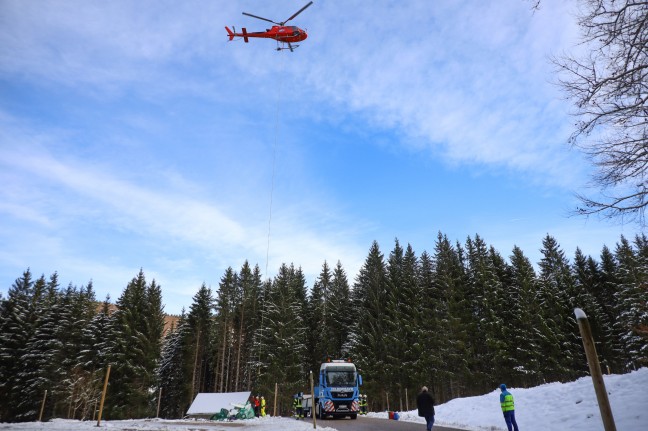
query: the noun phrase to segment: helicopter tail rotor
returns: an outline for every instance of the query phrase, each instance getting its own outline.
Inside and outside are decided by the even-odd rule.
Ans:
[[[234,31],[230,30],[226,25],[225,28],[228,34],[229,40],[230,41],[232,41],[234,39],[235,33],[235,28]]]

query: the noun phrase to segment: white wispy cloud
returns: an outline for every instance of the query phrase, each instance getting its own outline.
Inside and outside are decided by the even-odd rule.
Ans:
[[[317,2],[294,22],[310,29],[311,35],[300,52],[278,62],[276,52],[224,43],[223,24],[237,24],[262,29],[265,23],[240,15],[244,9],[272,19],[302,5],[296,1],[277,6],[250,2],[215,4],[197,1],[177,3],[144,2],[136,7],[130,2],[43,2],[38,5],[15,1],[4,2],[0,14],[5,30],[0,30],[0,68],[7,73],[20,73],[71,85],[88,84],[93,91],[134,91],[156,93],[156,97],[189,93],[217,99],[250,98],[246,88],[254,84],[257,91],[271,93],[278,90],[257,85],[253,77],[280,71],[303,83],[284,97],[305,107],[305,111],[316,111],[320,99],[360,114],[374,126],[404,131],[403,145],[421,145],[421,138],[435,155],[442,155],[450,163],[467,163],[528,172],[533,180],[566,187],[582,182],[584,168],[578,158],[563,152],[569,129],[566,104],[559,101],[559,92],[550,82],[552,69],[547,57],[570,47],[576,32],[570,4],[549,0],[534,14],[526,2],[432,2],[421,0],[404,4],[386,1],[367,2],[350,0],[342,8],[331,2]],[[218,85],[225,74],[239,74],[235,87]],[[219,58],[221,63],[205,62],[206,58]],[[261,40],[253,42],[272,46],[272,41]],[[207,74],[197,75],[195,69],[202,67]]]
[[[572,39],[575,25],[567,7],[560,2],[545,2],[541,11],[533,14],[525,2],[461,2],[409,2],[407,7],[395,2],[374,2],[370,8],[362,2],[349,2],[335,20],[336,33],[331,30],[330,17],[336,14],[337,6],[330,4],[320,5],[324,13],[314,17],[318,30],[325,29],[325,35],[313,37],[313,47],[308,48],[309,62],[300,69],[310,84],[335,103],[364,114],[379,127],[402,129],[409,137],[426,139],[429,149],[445,156],[449,162],[494,166],[528,173],[530,177],[552,185],[570,187],[582,180],[585,169],[578,158],[565,153],[569,124],[566,114],[568,106],[560,100],[559,90],[550,83],[552,67],[548,59],[550,54],[564,48]],[[401,143],[407,145],[407,137]]]
[[[47,134],[47,129],[31,134],[29,126],[19,127],[4,120],[0,141],[0,168],[6,184],[0,191],[0,219],[15,227],[10,231],[0,229],[0,237],[11,247],[0,256],[3,265],[20,268],[31,265],[49,268],[67,276],[75,274],[79,283],[91,278],[103,289],[121,289],[139,267],[145,267],[148,277],[165,284],[165,291],[186,295],[195,291],[203,281],[215,285],[226,267],[237,269],[247,260],[265,270],[266,254],[269,258],[267,276],[272,276],[281,264],[292,262],[303,269],[310,282],[315,279],[324,261],[335,262],[340,259],[353,277],[365,248],[356,245],[357,229],[335,226],[341,220],[329,203],[325,214],[320,211],[323,202],[304,197],[295,208],[289,204],[274,209],[268,245],[269,207],[259,203],[256,189],[246,190],[247,196],[220,194],[222,201],[206,192],[205,186],[196,184],[176,173],[172,173],[170,183],[161,172],[158,180],[143,181],[141,176],[127,174],[119,166],[77,158],[72,155],[55,156],[50,150],[51,143],[66,140],[65,135]],[[17,246],[23,236],[29,237],[29,247]]]

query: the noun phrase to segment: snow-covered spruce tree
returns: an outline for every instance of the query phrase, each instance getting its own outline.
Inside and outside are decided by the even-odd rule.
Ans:
[[[163,393],[160,402],[160,418],[182,418],[190,405],[190,394],[193,388],[191,383],[193,360],[193,350],[190,342],[193,338],[193,333],[183,309],[176,327],[165,336],[163,344],[159,366],[157,370],[158,381]]]
[[[606,328],[604,324],[606,316],[604,311],[596,297],[601,277],[598,263],[590,256],[585,256],[577,246],[572,267],[573,275],[575,282],[576,298],[575,305],[585,311],[589,321],[598,355],[602,362],[609,356],[607,353],[609,343],[606,337]],[[607,360],[602,365],[608,365]]]
[[[542,349],[545,353],[542,368],[548,381],[568,381],[587,372],[587,364],[584,354],[577,324],[573,315],[573,310],[576,305],[574,296],[575,284],[568,261],[556,240],[548,234],[543,240],[543,247],[541,251],[543,257],[540,262],[539,287],[539,299],[542,316],[540,331],[543,338],[541,342]]]
[[[497,277],[494,266],[487,247],[482,238],[476,235],[474,239],[468,238],[465,245],[467,258],[468,295],[466,299],[471,311],[469,326],[470,342],[473,348],[470,367],[473,380],[472,389],[482,392],[493,386],[493,372],[502,374],[503,370],[496,368],[504,365],[500,363],[495,364],[495,359],[504,359],[508,357],[508,348],[503,331],[504,322],[501,318],[504,306],[503,302],[502,283]]]
[[[439,402],[462,396],[466,385],[470,378],[469,359],[472,355],[467,324],[471,319],[466,293],[467,283],[463,254],[463,250],[460,244],[453,246],[447,237],[440,232],[437,237],[433,259],[434,265],[434,291],[441,295],[440,302],[435,308],[438,324],[438,330],[436,335],[441,350],[437,353],[430,351],[431,355],[439,355],[440,364],[438,368],[438,377],[436,393]]]
[[[308,331],[306,335],[307,343],[307,350],[309,354],[307,366],[307,370],[312,370],[315,376],[319,369],[319,365],[327,356],[332,355],[333,345],[331,326],[329,297],[332,281],[332,274],[327,262],[325,261],[318,277],[314,282],[308,301],[308,312],[305,320],[308,327]]]
[[[117,310],[112,316],[113,327],[112,332],[113,339],[110,348],[109,359],[112,366],[110,378],[111,384],[111,400],[105,408],[106,417],[114,419],[140,418],[153,415],[152,404],[157,386],[155,372],[156,361],[159,356],[159,341],[162,335],[162,328],[156,327],[161,309],[151,310],[152,286],[155,290],[155,284],[147,285],[143,271],[141,269],[139,274],[131,280],[117,301]]]
[[[105,375],[109,361],[107,354],[108,350],[107,346],[109,337],[110,313],[110,297],[108,295],[100,306],[99,310],[82,330],[82,337],[78,360],[78,366],[85,372],[90,374],[85,389],[89,395],[89,404],[84,412],[87,419],[93,417],[94,402],[99,400]]]
[[[626,359],[626,371],[634,369],[647,363],[647,341],[641,332],[641,328],[648,325],[647,295],[648,279],[648,264],[645,255],[641,255],[632,246],[626,238],[622,236],[615,253],[618,263],[619,284],[616,296],[618,316],[615,324],[621,337],[621,342]],[[643,238],[637,237],[635,244],[641,246]]]
[[[404,250],[396,238],[394,246],[387,260],[386,269],[387,273],[386,282],[386,300],[385,309],[382,317],[385,330],[384,336],[386,357],[385,364],[385,378],[382,382],[384,390],[389,394],[391,409],[401,409],[399,402],[403,391],[401,377],[406,371],[400,363],[400,356],[404,349],[406,342],[400,337],[404,334],[399,331],[403,321],[398,309],[406,305],[400,303],[398,293],[403,284],[404,260]]]
[[[34,284],[30,270],[28,268],[20,278],[16,279],[9,290],[7,298],[3,301],[0,311],[0,397],[3,401],[0,405],[0,422],[15,422],[21,414],[27,413],[19,410],[18,405],[22,402],[21,393],[23,389],[19,385],[19,375],[23,369],[20,359],[26,352],[26,347],[34,332]]]
[[[17,421],[33,421],[37,419],[39,405],[37,400],[41,398],[44,390],[48,382],[42,380],[43,375],[41,368],[44,356],[48,354],[41,343],[43,334],[39,331],[45,323],[42,316],[46,313],[47,302],[46,281],[43,274],[33,285],[31,304],[33,318],[30,329],[32,333],[27,339],[19,359],[20,370],[15,377],[15,384],[19,391],[14,393],[14,398],[16,402],[15,417]]]
[[[389,391],[393,396],[394,407],[404,411],[410,395],[416,394],[420,386],[420,381],[414,380],[414,371],[420,367],[419,361],[424,353],[422,347],[419,330],[424,324],[424,317],[422,313],[420,288],[418,276],[419,268],[419,261],[409,243],[404,252],[397,239],[394,248],[390,255],[388,262],[388,313],[390,317],[387,323],[388,331],[388,359],[389,367],[387,371],[392,377],[392,383]]]
[[[253,270],[246,260],[241,268],[237,281],[237,290],[239,297],[235,313],[234,322],[236,355],[234,369],[234,376],[233,387],[235,391],[251,390],[252,386],[253,372],[251,362],[255,327],[259,326],[260,316],[259,309],[261,285],[261,277],[258,264]]]
[[[62,367],[65,371],[65,375],[60,385],[59,394],[64,396],[65,408],[67,413],[66,417],[73,418],[92,417],[92,411],[96,395],[93,384],[95,376],[81,365],[82,360],[81,353],[83,342],[83,330],[93,318],[96,312],[96,299],[91,281],[87,286],[76,287],[70,284],[64,291],[62,295],[58,320],[58,338],[61,344]]]
[[[542,374],[541,363],[544,352],[542,353],[540,340],[541,336],[538,328],[542,326],[539,321],[540,317],[540,308],[537,298],[537,281],[535,271],[532,264],[519,247],[514,246],[510,259],[511,273],[511,282],[507,289],[507,291],[511,298],[509,305],[510,309],[510,321],[506,323],[514,330],[510,333],[511,347],[510,355],[513,361],[509,379],[512,385],[517,385],[527,387],[542,383]]]
[[[306,329],[304,315],[306,290],[305,281],[301,269],[295,269],[293,265],[282,264],[272,283],[265,299],[265,315],[263,319],[263,338],[261,343],[258,392],[267,394],[273,392],[275,383],[280,383],[279,405],[288,409],[291,395],[302,390],[306,385]]]
[[[147,371],[149,391],[153,393],[153,397],[149,397],[149,412],[154,412],[157,407],[157,396],[156,391],[159,387],[156,370],[159,365],[163,337],[165,326],[165,317],[161,286],[153,279],[148,286],[146,292],[146,325],[143,331],[146,339],[145,348],[145,353],[146,362],[144,366]]]
[[[363,389],[372,400],[378,400],[376,404],[382,409],[386,408],[386,397],[383,390],[387,377],[385,371],[387,365],[386,344],[384,337],[387,329],[387,323],[385,319],[387,299],[387,277],[383,254],[381,253],[378,243],[374,240],[367,257],[356,278],[352,294],[354,301],[356,320],[352,337],[352,353],[357,365],[364,376],[365,383]]]
[[[648,366],[648,238],[644,233],[636,235],[635,242],[642,280],[636,287],[636,296],[638,300],[636,304],[637,310],[635,331],[638,336],[643,339],[643,344],[639,349],[638,361],[641,366]]]
[[[190,347],[190,362],[192,372],[190,376],[191,388],[186,405],[190,405],[197,393],[213,391],[216,375],[214,371],[212,359],[220,345],[218,341],[213,340],[215,331],[213,322],[215,302],[211,289],[203,283],[193,298],[187,318],[189,329],[191,336],[188,342]]]
[[[258,308],[258,320],[253,327],[253,336],[249,367],[251,371],[251,385],[250,389],[260,390],[261,392],[268,393],[274,391],[274,386],[264,387],[263,376],[267,374],[268,359],[267,352],[271,349],[270,344],[273,338],[273,334],[267,324],[268,309],[272,292],[273,281],[269,279],[261,282],[261,285]]]
[[[604,332],[605,345],[599,353],[602,363],[605,367],[609,365],[612,372],[622,373],[625,370],[626,356],[622,345],[620,329],[615,324],[617,317],[617,292],[620,286],[618,263],[615,256],[607,246],[603,246],[600,256],[600,266],[599,277],[594,294],[595,299],[602,310],[601,322]]]
[[[513,343],[514,334],[518,329],[514,323],[516,318],[513,304],[519,301],[517,293],[513,288],[513,276],[511,267],[494,247],[490,245],[488,254],[495,274],[494,290],[491,291],[492,301],[495,305],[489,322],[490,332],[497,341],[489,343],[496,353],[493,359],[494,367],[486,391],[504,381],[508,381],[510,377],[515,371],[516,362],[514,354],[519,345]]]
[[[79,289],[70,285],[63,291],[58,291],[58,275],[54,273],[47,284],[47,291],[38,308],[38,322],[34,336],[28,345],[28,353],[23,360],[31,365],[24,368],[32,369],[33,376],[31,382],[26,385],[25,395],[33,400],[42,398],[44,390],[48,390],[48,400],[44,413],[45,419],[54,415],[61,417],[82,418],[91,415],[95,395],[92,383],[93,377],[91,373],[84,369],[80,363],[80,355],[83,339],[82,334],[95,312],[96,302],[91,282]]]
[[[221,278],[217,294],[216,305],[216,315],[214,321],[214,328],[215,332],[213,340],[215,344],[214,355],[215,362],[214,367],[214,387],[216,392],[230,392],[230,389],[233,385],[235,369],[235,345],[236,339],[235,329],[235,315],[239,302],[241,301],[238,280],[238,274],[229,266]]]
[[[352,313],[352,308],[350,287],[346,273],[339,259],[333,271],[333,278],[329,294],[328,301],[330,314],[329,325],[331,332],[332,349],[329,353],[334,357],[342,358],[348,356],[350,348],[349,344],[351,329],[353,323],[354,317]]]
[[[417,356],[418,360],[411,370],[412,374],[412,381],[415,386],[409,389],[414,396],[423,384],[427,386],[434,392],[437,400],[442,393],[441,384],[444,366],[444,358],[448,344],[444,334],[448,315],[448,305],[445,293],[438,289],[439,285],[435,281],[435,264],[432,256],[424,251],[419,258],[419,262],[417,274],[417,289],[413,312],[416,320],[420,322],[414,329],[412,349],[412,354]]]

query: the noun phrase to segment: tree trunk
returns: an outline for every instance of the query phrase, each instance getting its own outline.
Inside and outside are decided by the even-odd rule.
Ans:
[[[241,308],[241,312],[239,330],[238,350],[237,355],[236,368],[235,385],[234,390],[237,391],[239,390],[240,363],[243,338],[243,325],[245,312],[245,308],[242,304]]]

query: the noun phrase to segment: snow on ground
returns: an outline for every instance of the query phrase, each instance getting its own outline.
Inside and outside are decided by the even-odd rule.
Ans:
[[[313,424],[310,420],[298,421],[294,419],[265,417],[227,422],[223,422],[200,420],[171,420],[153,419],[141,420],[101,421],[101,427],[97,428],[97,421],[87,421],[83,422],[59,419],[42,423],[36,422],[12,424],[0,423],[0,430],[31,431],[35,430],[74,431],[96,431],[101,428],[110,431],[233,431],[239,430],[244,431],[313,431]],[[316,429],[324,431],[336,431],[335,429],[318,425]]]
[[[591,377],[585,377],[570,383],[551,383],[528,389],[509,388],[515,399],[517,423],[522,431],[568,430],[573,431],[604,431]],[[209,421],[149,420],[114,421],[101,421],[101,428],[111,431],[123,430],[138,431],[229,431],[233,429],[249,431],[311,431],[313,422],[282,418],[267,417],[229,423],[221,423]],[[609,375],[604,377],[617,429],[621,431],[648,431],[648,367],[623,375]],[[496,389],[491,393],[481,396],[456,399],[436,407],[436,425],[445,425],[473,431],[497,431],[506,429],[499,404],[500,390]],[[96,421],[85,421],[56,420],[44,423],[37,422],[14,424],[0,423],[0,430],[15,430],[19,431],[46,430],[66,431],[97,430]],[[400,413],[400,420],[424,423],[414,410]],[[388,413],[369,413],[369,417],[388,419]],[[331,427],[322,427],[318,424],[318,431],[336,431]]]
[[[551,383],[528,389],[507,388],[514,395],[516,421],[522,431],[568,430],[573,431],[604,431],[603,425],[591,377],[587,376],[570,383]],[[622,431],[648,431],[648,368],[643,368],[628,374],[603,376],[617,430]],[[436,407],[435,425],[444,425],[470,430],[507,430],[500,408],[499,397],[501,392],[498,388],[491,393],[481,396],[455,399]],[[424,419],[419,417],[416,410],[399,413],[401,420],[424,423]],[[370,416],[387,418],[387,413],[373,413]]]

